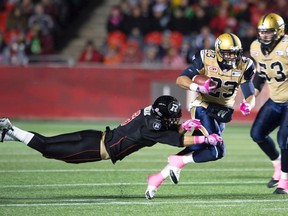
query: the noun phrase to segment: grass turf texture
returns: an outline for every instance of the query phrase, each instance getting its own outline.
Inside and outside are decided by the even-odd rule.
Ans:
[[[43,215],[83,215],[87,216],[94,215],[108,216],[117,215],[202,215],[236,215],[287,215],[288,205],[287,207],[288,196],[271,194],[275,190],[265,187],[273,172],[272,165],[256,144],[253,143],[249,136],[249,125],[228,124],[224,134],[224,139],[227,145],[227,152],[225,157],[221,160],[214,162],[199,164],[190,164],[182,171],[179,185],[173,185],[168,178],[159,189],[154,200],[150,201],[146,200],[144,196],[147,175],[157,172],[166,164],[168,155],[176,153],[181,149],[160,144],[150,148],[145,148],[131,155],[114,165],[109,161],[105,161],[75,165],[44,158],[36,151],[26,147],[23,143],[11,142],[0,143],[0,215],[22,215],[36,216]],[[16,125],[23,129],[36,131],[45,135],[55,135],[62,133],[93,128],[103,130],[107,124],[115,127],[118,123],[104,122],[41,121],[12,121]],[[276,133],[272,134],[275,139]]]

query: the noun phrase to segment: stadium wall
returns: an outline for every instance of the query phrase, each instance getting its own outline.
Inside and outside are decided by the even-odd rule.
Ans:
[[[20,119],[81,119],[85,120],[89,119],[93,120],[98,119],[125,119],[141,107],[151,103],[158,96],[164,94],[170,94],[179,98],[185,110],[189,103],[187,93],[175,85],[175,79],[183,69],[150,69],[123,67],[86,66],[64,67],[44,67],[32,66],[30,67],[0,67],[1,72],[0,99],[1,103],[0,110],[1,116]],[[242,99],[241,94],[238,94],[235,109],[234,117],[233,121],[251,120],[255,117],[255,113],[267,98],[267,88],[262,96],[257,98],[257,106],[252,115],[248,117],[244,117],[240,114],[239,105]],[[189,112],[184,110],[183,115],[184,118],[189,118]]]

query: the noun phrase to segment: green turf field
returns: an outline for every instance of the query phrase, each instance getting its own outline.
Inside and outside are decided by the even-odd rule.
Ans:
[[[266,188],[266,183],[270,178],[273,171],[271,164],[258,147],[251,140],[249,136],[249,126],[229,124],[224,133],[224,139],[227,145],[227,155],[220,161],[201,164],[190,164],[181,172],[181,182],[177,185],[173,185],[168,178],[158,191],[154,200],[150,201],[146,200],[144,196],[147,175],[158,171],[166,164],[168,155],[178,152],[180,149],[159,144],[151,148],[145,148],[114,165],[109,161],[104,161],[77,165],[44,158],[37,152],[20,143],[12,142],[0,143],[0,215],[23,216],[39,216],[45,215],[54,216],[79,215],[84,216],[97,215],[101,216],[156,215],[170,215],[181,216],[192,215],[196,216],[225,215],[233,216],[246,215],[256,216],[263,215],[288,215],[288,196],[272,194],[273,190]],[[32,121],[13,121],[14,124],[24,129],[37,131],[46,135],[54,135],[61,133],[91,128],[102,129],[108,124],[114,127],[116,123],[98,122],[84,122],[78,123],[71,121],[67,122],[51,121],[46,122]]]

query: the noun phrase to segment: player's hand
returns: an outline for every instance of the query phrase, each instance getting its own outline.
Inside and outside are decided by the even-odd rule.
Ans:
[[[198,86],[198,87],[196,91],[200,93],[207,94],[208,94],[216,88],[216,85],[214,85],[210,86],[210,82],[213,82],[211,78],[209,79],[208,79],[203,83],[205,84],[199,85]]]
[[[205,137],[205,143],[207,143],[214,146],[223,144],[223,138],[217,134],[210,134],[209,136]]]
[[[202,126],[202,125],[199,119],[190,119],[186,121],[181,125],[183,129],[189,132],[191,132],[192,128],[194,128],[196,130],[200,129]]]
[[[247,102],[242,102],[240,105],[240,109],[241,113],[245,116],[249,115],[251,111],[251,107],[250,104],[246,103]]]

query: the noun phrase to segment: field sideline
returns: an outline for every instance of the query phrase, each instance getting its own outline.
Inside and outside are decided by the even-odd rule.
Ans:
[[[265,186],[272,174],[272,165],[249,136],[249,124],[228,124],[224,134],[224,139],[227,145],[227,156],[216,162],[197,164],[190,164],[181,172],[181,179],[179,185],[173,185],[168,178],[158,191],[154,200],[150,201],[146,200],[144,196],[147,175],[158,171],[166,164],[168,155],[176,153],[181,149],[160,144],[150,148],[145,148],[119,162],[114,165],[109,161],[81,164],[67,164],[63,162],[44,158],[37,152],[27,147],[23,143],[11,142],[0,143],[0,215],[23,216],[55,215],[59,216],[70,215],[94,216],[135,215],[139,216],[146,215],[177,215],[218,216],[227,215],[231,216],[248,215],[254,216],[265,215],[274,216],[287,215],[288,207],[288,196],[271,194],[274,189],[269,189]],[[36,131],[47,135],[51,135],[85,129],[104,129],[107,124],[113,127],[118,123],[112,122],[40,121],[11,121],[17,126],[24,129]],[[275,139],[276,133],[272,133]]]

